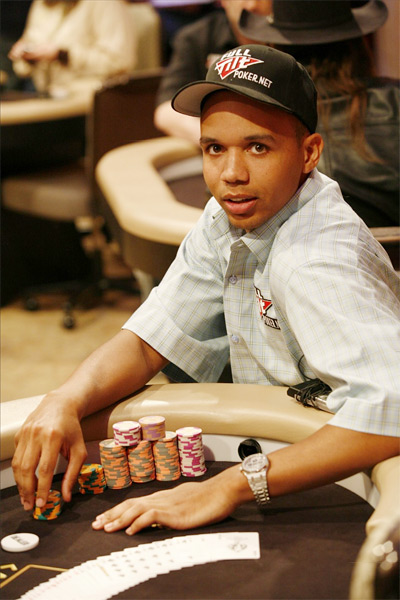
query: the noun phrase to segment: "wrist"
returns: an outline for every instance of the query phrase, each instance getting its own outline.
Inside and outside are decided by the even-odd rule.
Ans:
[[[229,487],[231,497],[235,498],[237,506],[250,501],[254,501],[254,496],[246,478],[241,471],[241,464],[237,464],[221,473],[222,476],[226,477],[227,481],[222,483]]]
[[[57,410],[60,412],[67,413],[75,417],[80,421],[83,417],[85,413],[85,403],[84,399],[79,397],[73,393],[63,392],[62,389],[55,389],[46,394],[41,403],[43,405],[57,406]]]

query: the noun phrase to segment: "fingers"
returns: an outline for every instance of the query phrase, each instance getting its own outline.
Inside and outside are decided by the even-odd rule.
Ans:
[[[37,487],[37,493],[36,502],[38,506],[43,506],[47,499],[59,450],[61,443],[60,439],[52,439],[50,443],[44,444],[38,429],[28,426],[24,426],[20,434],[16,439],[16,450],[12,462],[12,466],[14,473],[14,477],[20,493],[21,501],[25,510],[31,510],[35,504],[36,485]],[[38,477],[36,477],[36,468]]]
[[[22,504],[26,510],[31,510],[35,504],[41,508],[45,505],[52,482],[54,472],[60,452],[68,459],[68,465],[63,481],[62,489],[64,500],[70,501],[72,487],[79,473],[80,468],[86,456],[86,449],[78,420],[70,415],[66,417],[67,429],[63,424],[62,418],[57,422],[58,415],[48,409],[38,409],[27,420],[15,438],[16,448],[12,463],[15,480],[19,490]]]
[[[92,527],[97,530],[102,529],[108,532],[116,531],[128,526],[140,515],[141,510],[140,505],[140,501],[136,501],[131,499],[123,502],[117,505],[111,509],[97,516],[95,521],[92,523]]]
[[[63,479],[61,488],[63,499],[67,502],[71,501],[72,489],[79,475],[80,470],[87,456],[87,452],[82,433],[75,444],[71,447],[68,459],[68,464]]]
[[[132,535],[145,528],[155,525],[159,527],[163,525],[167,526],[168,516],[164,511],[153,507],[147,507],[144,499],[130,499],[123,502],[102,514],[98,515],[92,525],[93,529],[100,530],[102,529],[109,533],[125,528],[128,535]]]

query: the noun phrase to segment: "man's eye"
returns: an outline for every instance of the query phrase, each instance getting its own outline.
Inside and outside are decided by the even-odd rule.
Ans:
[[[251,145],[251,149],[255,154],[259,154],[263,153],[267,150],[266,146],[262,143],[258,143],[256,142]]]
[[[207,153],[213,155],[217,154],[221,152],[221,146],[217,144],[210,144],[207,148]]]

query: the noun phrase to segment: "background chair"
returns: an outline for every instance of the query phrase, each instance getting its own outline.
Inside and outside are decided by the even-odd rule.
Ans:
[[[99,158],[107,151],[125,143],[162,135],[153,125],[153,107],[162,72],[160,68],[155,70],[139,72],[133,75],[110,80],[99,90],[95,93],[92,111],[87,119],[87,141],[86,158],[29,173],[10,175],[2,180],[2,207],[10,214],[22,214],[31,218],[67,224],[73,227],[82,223],[82,217],[88,217],[83,222],[90,223],[89,231],[85,226],[83,234],[90,233],[98,241],[99,223],[101,215],[96,197],[96,188],[93,173]],[[23,292],[26,308],[35,309],[39,306],[35,298],[40,292],[72,290],[72,294],[64,306],[63,325],[69,329],[76,324],[72,311],[74,307],[84,296],[92,298],[99,297],[104,290],[124,284],[124,288],[136,293],[134,278],[129,278],[123,282],[105,278],[102,271],[101,260],[101,250],[96,244],[90,255],[90,264],[89,273],[81,280],[72,279],[28,288]],[[39,240],[28,251],[34,253],[40,244]],[[55,234],[54,249],[60,243]]]

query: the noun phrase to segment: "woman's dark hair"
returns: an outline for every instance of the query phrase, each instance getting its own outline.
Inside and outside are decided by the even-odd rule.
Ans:
[[[369,147],[365,137],[365,117],[367,106],[367,80],[374,76],[372,53],[366,38],[357,38],[350,40],[327,44],[321,44],[305,46],[274,46],[277,48],[292,55],[307,68],[318,92],[318,110],[319,116],[328,134],[329,134],[330,97],[344,96],[348,97],[348,123],[353,146],[362,158],[371,162],[381,162]]]

